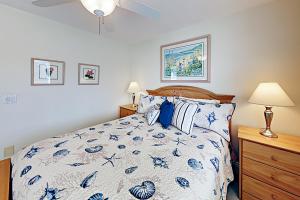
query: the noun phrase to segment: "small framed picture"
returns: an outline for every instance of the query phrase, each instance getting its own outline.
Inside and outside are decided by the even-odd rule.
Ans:
[[[79,63],[78,66],[78,84],[81,85],[99,85],[99,84],[100,66],[98,65],[87,64]]]
[[[174,43],[161,46],[161,82],[210,82],[210,35],[206,35],[199,37],[190,39]]]
[[[64,85],[65,67],[65,63],[64,61],[60,61],[44,59],[32,58],[31,61],[31,85],[35,86],[52,85]]]

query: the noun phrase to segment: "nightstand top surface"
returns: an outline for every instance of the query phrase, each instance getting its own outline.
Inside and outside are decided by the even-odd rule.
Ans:
[[[240,126],[238,132],[238,138],[241,139],[248,140],[254,142],[259,143],[270,146],[286,150],[298,153],[300,153],[300,138],[299,136],[284,134],[280,133],[276,133],[278,136],[278,138],[270,138],[263,136],[259,133],[261,129],[248,127],[246,126]]]
[[[121,105],[120,107],[128,110],[137,111],[137,106],[133,107],[133,104],[130,104],[126,105]]]

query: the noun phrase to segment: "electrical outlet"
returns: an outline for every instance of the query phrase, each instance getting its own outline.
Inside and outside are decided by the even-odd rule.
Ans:
[[[13,156],[14,152],[14,146],[13,145],[11,146],[5,147],[4,150],[4,157],[9,157]]]

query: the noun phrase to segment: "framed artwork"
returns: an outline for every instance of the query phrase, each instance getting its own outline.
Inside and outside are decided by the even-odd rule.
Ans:
[[[61,61],[52,60],[44,59],[32,58],[31,61],[31,85],[35,86],[50,85],[64,85],[65,71],[65,62]]]
[[[87,64],[79,63],[78,66],[78,84],[81,85],[99,85],[99,84],[100,66],[98,65]]]
[[[199,37],[174,43],[161,46],[161,82],[210,82],[210,35],[207,35]]]

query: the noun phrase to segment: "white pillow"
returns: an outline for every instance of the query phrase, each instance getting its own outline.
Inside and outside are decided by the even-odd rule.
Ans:
[[[147,120],[149,126],[150,126],[154,125],[158,118],[160,114],[160,112],[159,107],[155,105],[155,106],[150,107],[148,111],[145,113],[145,117]]]
[[[195,116],[194,122],[196,126],[214,131],[220,135],[229,142],[230,141],[229,124],[230,121],[234,112],[236,104],[198,104],[198,108],[197,113]]]
[[[175,109],[174,114],[172,120],[172,125],[176,127],[180,130],[187,134],[190,134],[194,125],[194,117],[198,109],[197,110],[198,106],[194,103],[189,103],[182,101],[179,100],[175,105]]]
[[[220,100],[212,99],[198,99],[183,97],[175,97],[175,103],[179,100],[180,100],[192,103],[204,103],[219,104],[220,102]]]
[[[173,97],[156,96],[148,95],[141,94],[139,103],[137,112],[140,113],[146,113],[149,109],[151,107],[155,105],[159,106],[167,99],[168,101],[173,102]]]

